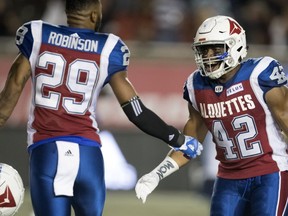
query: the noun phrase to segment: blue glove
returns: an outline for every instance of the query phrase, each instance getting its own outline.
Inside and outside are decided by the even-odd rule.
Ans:
[[[188,136],[185,135],[185,140],[183,145],[179,147],[174,147],[172,148],[176,151],[182,151],[186,157],[187,156],[189,158],[195,158],[200,155],[203,148],[202,144],[196,139],[192,137]]]

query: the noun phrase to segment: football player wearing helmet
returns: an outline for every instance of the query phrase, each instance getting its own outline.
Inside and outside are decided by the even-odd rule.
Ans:
[[[164,141],[177,151],[181,151],[188,157],[195,157],[201,153],[202,147],[200,143],[192,137],[186,136],[173,126],[168,125],[152,111],[144,106],[127,76],[130,53],[128,48],[120,38],[112,34],[98,33],[102,15],[102,6],[100,0],[66,0],[66,12],[68,26],[57,26],[38,20],[26,23],[17,30],[16,37],[16,45],[20,51],[11,68],[4,88],[0,94],[0,127],[4,124],[12,112],[28,79],[31,77],[32,83],[32,100],[28,123],[28,149],[30,156],[30,186],[33,209],[36,216],[71,216],[71,205],[77,216],[98,216],[102,215],[105,198],[105,188],[103,159],[95,110],[98,96],[104,85],[109,84],[129,120],[146,133]]]
[[[287,207],[288,189],[287,185],[288,179],[288,163],[287,144],[282,133],[288,134],[288,97],[287,80],[281,64],[276,60],[268,56],[243,60],[247,53],[247,48],[244,30],[234,18],[226,16],[215,16],[204,21],[197,31],[193,45],[193,49],[195,53],[195,58],[198,69],[189,76],[185,84],[183,98],[188,101],[189,111],[189,118],[183,132],[197,138],[202,143],[208,130],[212,133],[217,153],[216,158],[219,162],[218,171],[211,202],[211,215],[231,216],[262,215],[276,216],[288,215]],[[145,202],[146,198],[157,186],[161,180],[189,162],[186,158],[172,150],[161,164],[152,171],[139,179],[135,188],[137,197]],[[163,174],[163,168],[169,170]]]

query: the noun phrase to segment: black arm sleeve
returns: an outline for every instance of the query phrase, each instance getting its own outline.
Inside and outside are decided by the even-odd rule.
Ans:
[[[144,105],[138,97],[134,97],[126,103],[121,105],[125,113],[129,120],[133,123],[140,129],[146,133],[162,140],[167,143],[171,146],[175,147],[179,147],[183,144],[185,140],[185,136],[178,130],[174,127],[166,124],[161,118],[152,111],[144,106]]]

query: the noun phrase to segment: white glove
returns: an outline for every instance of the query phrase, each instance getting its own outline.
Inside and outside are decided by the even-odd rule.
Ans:
[[[138,180],[136,185],[135,188],[137,198],[142,200],[143,203],[147,202],[146,201],[147,196],[158,186],[160,180],[158,176],[155,172],[151,172],[147,174],[146,174],[143,176]]]
[[[135,188],[137,198],[142,200],[143,203],[147,202],[146,201],[147,196],[157,187],[160,181],[179,169],[178,165],[171,157],[167,156],[156,168],[149,173],[144,175],[138,180],[136,185]]]

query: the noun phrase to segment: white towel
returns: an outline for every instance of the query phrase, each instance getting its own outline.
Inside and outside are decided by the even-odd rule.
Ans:
[[[58,162],[57,171],[56,175],[54,179],[54,192],[56,196],[62,195],[69,196],[73,196],[73,188],[76,177],[78,172],[80,160],[79,151],[79,145],[76,143],[69,142],[65,141],[56,141],[56,143],[58,151]]]

